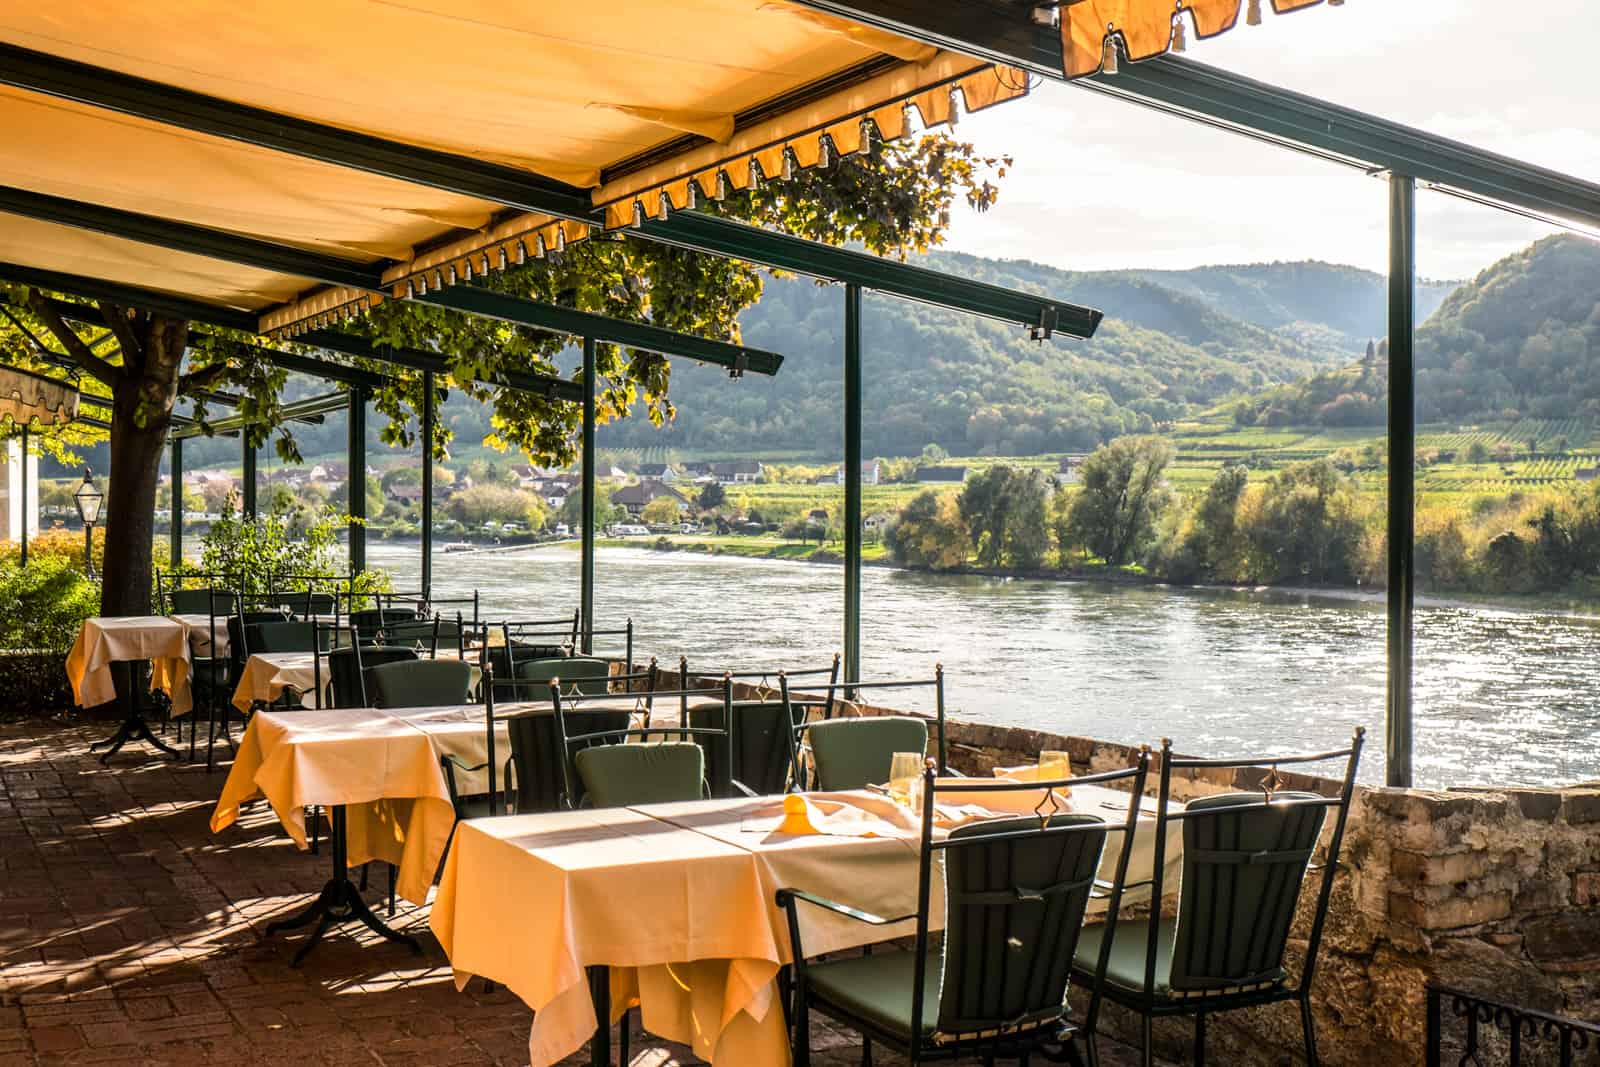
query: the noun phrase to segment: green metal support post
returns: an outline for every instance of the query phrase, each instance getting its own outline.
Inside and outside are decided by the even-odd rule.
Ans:
[[[431,597],[433,537],[433,467],[432,458],[434,429],[436,416],[435,374],[426,370],[423,374],[423,401],[421,419],[422,462],[421,481],[421,559],[420,564],[421,586],[424,597]]]
[[[596,343],[592,335],[583,338],[583,392],[581,438],[581,550],[580,605],[582,624],[582,652],[592,654],[595,566],[596,467],[594,437],[595,431]]]
[[[182,439],[174,437],[171,441],[170,477],[171,493],[171,517],[169,535],[169,568],[175,572],[183,560],[183,472]]]
[[[248,428],[240,428],[240,435],[242,446],[242,504],[244,517],[249,520],[254,520],[258,514],[257,475],[257,450],[250,441]]]
[[[844,372],[845,440],[844,474],[845,502],[843,519],[844,533],[844,680],[860,681],[860,639],[862,552],[862,360],[861,343],[862,291],[859,285],[851,283],[846,286],[845,303]]]
[[[1413,345],[1415,282],[1415,181],[1409,176],[1394,174],[1389,179],[1390,261],[1388,295],[1388,348],[1389,352],[1387,533],[1388,561],[1386,780],[1390,787],[1411,787],[1413,780],[1413,732],[1412,677],[1413,662],[1415,373]]]
[[[26,567],[28,562],[29,528],[28,426],[25,421],[21,427],[20,442],[20,482],[21,492],[19,513],[20,517],[19,544],[19,558],[21,567]]]
[[[366,392],[361,386],[352,386],[349,391],[347,455],[348,477],[347,481],[348,533],[348,550],[350,570],[353,575],[366,569],[366,498],[365,494],[366,440]]]

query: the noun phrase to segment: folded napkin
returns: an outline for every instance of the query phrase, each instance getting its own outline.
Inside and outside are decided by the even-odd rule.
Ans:
[[[907,830],[856,806],[839,800],[806,797],[800,794],[787,794],[781,800],[781,815],[777,813],[779,806],[767,806],[741,821],[741,830],[747,832],[778,833],[795,835],[816,834],[856,837],[906,837]]]

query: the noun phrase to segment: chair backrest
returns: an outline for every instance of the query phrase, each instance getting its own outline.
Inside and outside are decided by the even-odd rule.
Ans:
[[[639,744],[602,744],[575,752],[574,763],[580,781],[593,807],[614,807],[701,799],[704,795],[705,764],[700,746],[692,742],[652,742]]]
[[[229,614],[234,608],[235,595],[231,592],[212,588],[179,588],[169,591],[168,598],[171,612],[175,614],[215,614],[221,616]]]
[[[922,842],[919,871],[912,1033],[922,1033],[922,1021],[931,1017],[934,1042],[999,1036],[1053,1024],[1065,1014],[1068,978],[1087,906],[1112,829],[1119,831],[1111,909],[1118,908],[1150,759],[1149,748],[1142,748],[1128,768],[1073,778],[1027,782],[938,778],[931,761],[922,779]],[[936,810],[941,802],[959,806],[965,793],[1019,792],[1031,807],[1037,794],[1040,814],[978,822],[956,828],[942,840],[935,840]],[[936,1005],[924,1002],[934,863],[943,860],[945,888],[944,952]],[[1058,811],[1073,786],[1125,782],[1129,787],[1126,804],[1115,817]],[[1090,1024],[1098,1010],[1099,984],[1091,991]]]
[[[382,638],[385,644],[394,646],[413,647],[431,657],[436,656],[439,645],[438,636],[439,623],[438,619],[422,618],[397,621],[386,621],[382,628]]]
[[[800,723],[804,712],[780,700],[734,701],[731,737],[732,767],[723,768],[722,745],[697,739],[704,752],[707,781],[715,783],[726,781],[737,783],[754,795],[776,795],[788,791],[796,753],[795,729]],[[698,703],[689,708],[687,723],[692,727],[728,728],[722,703]]]
[[[596,657],[569,656],[517,661],[516,666],[516,678],[521,681],[548,681],[559,678],[564,694],[577,693],[588,695],[599,695],[609,691],[611,672],[611,662]]]
[[[310,622],[281,621],[281,615],[279,621],[245,623],[243,629],[247,650],[251,653],[311,652],[316,650],[317,635],[315,625]]]
[[[1365,733],[1358,726],[1348,748],[1330,752],[1260,758],[1206,759],[1173,756],[1170,741],[1164,739],[1154,847],[1156,856],[1163,856],[1173,823],[1182,823],[1184,851],[1177,926],[1168,983],[1173,990],[1222,994],[1273,985],[1284,980],[1284,950],[1308,870],[1330,807],[1335,815],[1298,985],[1308,987],[1313,975]],[[1259,790],[1197,798],[1175,813],[1169,806],[1173,773],[1192,768],[1245,770],[1262,776]],[[1344,778],[1336,794],[1283,790],[1279,767],[1344,760]],[[1151,911],[1147,940],[1144,992],[1153,997],[1158,984],[1157,951],[1160,935],[1160,908]],[[1150,890],[1157,900],[1164,891],[1164,865],[1156,862]],[[1115,936],[1115,919],[1106,940]]]
[[[367,608],[351,612],[348,617],[348,625],[354,628],[360,640],[370,642],[376,640],[379,634],[387,625],[416,620],[420,614],[416,608],[398,606]]]
[[[814,788],[826,791],[860,789],[871,783],[888,782],[894,752],[927,752],[928,729],[926,720],[908,716],[864,716],[851,718],[839,718],[810,724],[807,731],[815,775]]]
[[[1291,803],[1321,799],[1315,794],[1297,792],[1276,794],[1280,804],[1264,804],[1262,793],[1225,794],[1191,800],[1183,826],[1184,849],[1178,925],[1173,952],[1170,986],[1178,990],[1198,990],[1275,981],[1281,976],[1284,950],[1307,868],[1324,824],[1325,809]]]
[[[555,712],[551,707],[503,717],[512,750],[511,756],[515,772],[513,799],[514,809],[519,814],[554,811],[567,807],[576,807],[582,798],[582,786],[571,753],[563,756],[564,743]],[[623,731],[629,729],[631,714],[626,708],[566,711],[565,720],[574,731],[581,734]]]
[[[331,615],[335,612],[336,597],[333,593],[305,590],[280,590],[273,593],[270,598],[272,602],[288,610],[301,619],[317,615]]]
[[[955,1035],[985,1031],[1003,1025],[1059,1018],[1083,918],[1107,837],[1107,824],[1099,816],[1086,814],[1052,815],[1046,823],[1032,816],[982,822],[957,828],[950,835],[945,855],[946,911],[943,970],[934,1028],[940,1033]],[[1081,832],[1049,834],[1042,830],[1070,828]]]
[[[369,706],[369,697],[366,691],[364,673],[365,669],[390,663],[415,660],[417,656],[414,649],[386,646],[337,647],[325,655],[332,708],[356,708]],[[319,655],[319,663],[325,658]]]
[[[390,708],[453,706],[469,702],[471,666],[459,660],[416,659],[373,665],[365,668],[365,680],[368,699],[373,707]]]

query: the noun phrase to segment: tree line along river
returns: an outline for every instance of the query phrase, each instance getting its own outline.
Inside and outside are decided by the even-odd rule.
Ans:
[[[977,577],[867,568],[863,582],[862,678],[930,678],[936,661],[945,665],[950,716],[1136,744],[1168,736],[1185,752],[1217,756],[1338,746],[1357,723],[1370,731],[1362,779],[1382,781],[1386,619],[1381,603],[1307,595]],[[1600,778],[1600,699],[1595,682],[1600,620],[1470,607],[1423,607],[1416,612],[1416,784],[1429,787],[1472,784],[1551,784]],[[825,666],[841,643],[843,570],[835,566],[602,547],[597,556],[596,628],[618,628],[631,616],[642,655],[711,671]],[[578,600],[578,554],[570,546],[435,555],[434,590],[440,598],[481,593],[484,616],[491,619],[570,615]],[[418,545],[383,543],[369,547],[369,565],[389,570],[398,589],[416,589],[420,564]],[[885,702],[931,711],[929,690]],[[621,651],[620,639],[596,651]]]

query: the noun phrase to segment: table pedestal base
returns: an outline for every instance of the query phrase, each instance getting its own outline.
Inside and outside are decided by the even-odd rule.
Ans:
[[[346,864],[346,810],[343,804],[331,807],[332,824],[330,840],[333,863],[333,876],[310,905],[292,917],[269,924],[265,930],[269,936],[278,932],[316,924],[309,937],[301,946],[291,961],[291,967],[298,967],[331,926],[358,920],[387,940],[409,946],[414,954],[421,954],[421,946],[415,939],[389,928],[366,905],[356,885],[349,879]]]
[[[148,743],[163,753],[173,758],[181,758],[181,754],[152,733],[148,723],[137,709],[130,709],[127,716],[114,734],[110,737],[90,745],[91,751],[104,747],[108,750],[99,758],[103,765],[126,744],[131,741],[142,741]]]

